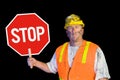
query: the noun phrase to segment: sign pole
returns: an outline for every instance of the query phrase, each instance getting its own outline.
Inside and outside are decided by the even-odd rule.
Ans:
[[[32,58],[31,49],[32,48],[28,48],[29,59],[30,58]],[[31,64],[30,66],[31,70],[33,67]]]
[[[28,52],[30,59],[32,57],[31,50],[29,47]]]

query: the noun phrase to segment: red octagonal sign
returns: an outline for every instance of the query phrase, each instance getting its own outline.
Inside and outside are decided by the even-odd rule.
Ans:
[[[38,15],[34,13],[28,13],[24,14],[17,14],[13,19],[8,25],[6,28],[7,44],[10,47],[15,51],[21,56],[27,56],[29,52],[30,51],[31,51],[31,55],[36,55],[41,53],[41,52],[46,46],[50,41],[49,31],[49,27],[48,23],[47,23],[40,17]]]

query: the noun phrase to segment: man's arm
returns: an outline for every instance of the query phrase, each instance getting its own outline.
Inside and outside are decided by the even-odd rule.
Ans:
[[[102,79],[98,79],[101,80],[110,80],[107,78],[100,78]]]
[[[51,72],[46,63],[39,61],[32,57],[30,57],[27,59],[28,65],[28,66],[32,67],[30,68],[36,67],[48,73],[52,73]]]
[[[107,63],[105,57],[105,56],[102,50],[100,49],[102,48],[98,48],[97,50],[96,57],[95,65],[96,79],[94,80],[109,80],[110,78],[110,76]]]

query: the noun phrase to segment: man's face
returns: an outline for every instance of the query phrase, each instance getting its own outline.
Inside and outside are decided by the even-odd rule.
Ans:
[[[83,29],[81,25],[72,25],[68,27],[67,28],[66,32],[68,37],[70,40],[71,41],[77,42],[78,40],[82,38],[83,33]]]

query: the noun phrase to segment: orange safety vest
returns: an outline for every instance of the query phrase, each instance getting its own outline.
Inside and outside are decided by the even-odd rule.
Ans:
[[[71,69],[69,66],[68,61],[68,42],[67,42],[60,46],[56,49],[56,56],[58,68],[59,79],[62,80],[95,80],[94,64],[95,60],[95,56],[96,50],[98,46],[95,44],[89,41],[83,40],[83,42],[79,49],[78,49],[73,61]]]

